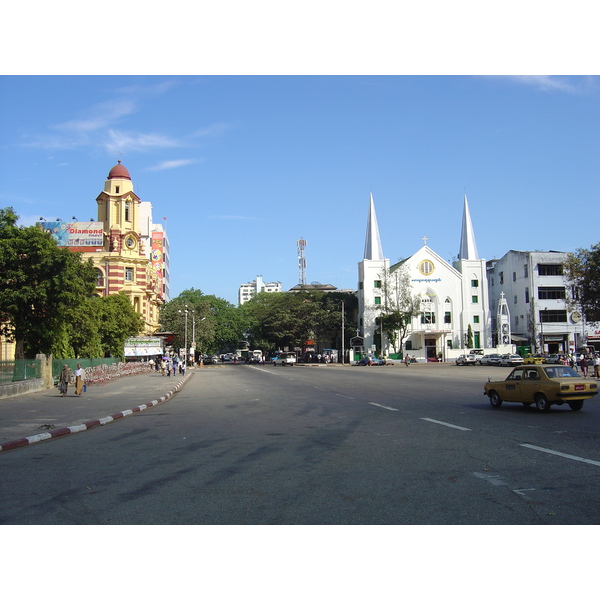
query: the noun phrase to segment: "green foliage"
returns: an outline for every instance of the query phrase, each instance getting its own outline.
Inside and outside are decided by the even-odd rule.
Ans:
[[[96,274],[91,260],[84,262],[81,253],[74,253],[65,248],[59,248],[53,238],[37,226],[21,227],[16,226],[18,218],[12,208],[0,209],[0,272],[2,276],[0,283],[0,312],[3,316],[0,328],[1,333],[15,338],[17,358],[50,352],[54,346],[59,345],[68,353],[68,343],[63,339],[58,340],[83,301],[94,291]]]
[[[143,329],[144,324],[142,318],[134,309],[126,294],[120,293],[97,299],[97,303],[100,322],[98,330],[101,345],[105,356],[117,356],[122,357],[124,353],[124,343],[127,338],[138,335]]]
[[[353,314],[356,309],[356,297],[352,294],[332,292],[328,293],[316,291],[305,291],[294,293],[279,293],[275,294],[264,292],[258,294],[240,308],[246,313],[251,347],[268,351],[279,349],[302,347],[309,340],[319,341],[323,347],[339,347],[341,332],[341,301],[345,302],[346,315]]]
[[[565,277],[572,285],[569,297],[569,304],[572,309],[582,310],[587,321],[600,321],[600,242],[587,249],[578,249],[576,253],[570,255],[565,267]]]
[[[244,313],[225,300],[212,295],[205,295],[199,290],[192,288],[182,292],[179,296],[161,307],[160,319],[162,330],[174,333],[172,344],[175,348],[183,348],[185,343],[186,315],[187,309],[187,343],[190,348],[195,340],[197,351],[201,353],[213,354],[225,349],[234,350],[239,340],[243,339],[247,326]]]

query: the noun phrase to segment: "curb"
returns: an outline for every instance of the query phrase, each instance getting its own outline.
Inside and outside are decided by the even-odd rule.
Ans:
[[[168,400],[183,386],[192,375],[190,372],[171,390],[166,394],[155,400],[115,414],[99,419],[95,419],[76,425],[65,427],[48,432],[0,444],[0,452],[9,450],[29,445],[50,439],[58,438],[70,434],[83,432],[98,426],[104,425],[155,406]]]

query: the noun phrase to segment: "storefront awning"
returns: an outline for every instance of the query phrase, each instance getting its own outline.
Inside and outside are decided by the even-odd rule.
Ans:
[[[513,342],[529,342],[528,338],[525,338],[525,337],[513,334],[511,334],[511,338]]]

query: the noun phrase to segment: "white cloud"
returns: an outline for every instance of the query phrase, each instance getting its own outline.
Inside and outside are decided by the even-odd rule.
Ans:
[[[574,83],[565,77],[538,75],[536,76],[512,76],[511,79],[522,84],[533,86],[543,91],[561,91],[571,93],[579,93],[583,91],[583,86]]]
[[[129,133],[112,130],[108,130],[108,137],[103,146],[110,152],[121,151],[145,151],[155,149],[159,149],[180,147],[185,144],[177,140],[161,134],[151,133]]]
[[[157,171],[177,168],[197,163],[202,161],[195,159],[181,159],[175,160],[164,161],[154,166],[147,169],[147,170],[152,171]]]

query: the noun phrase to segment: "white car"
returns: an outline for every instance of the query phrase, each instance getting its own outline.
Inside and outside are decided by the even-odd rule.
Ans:
[[[273,358],[273,366],[279,365],[284,366],[288,365],[293,366],[297,361],[296,354],[292,352],[282,352]]]
[[[524,359],[520,355],[516,354],[505,354],[501,356],[500,366],[518,366],[524,364]]]
[[[456,365],[476,365],[477,363],[477,359],[476,355],[472,354],[467,354],[469,355],[461,354],[456,360]]]
[[[496,366],[500,365],[501,358],[501,354],[488,354],[479,358],[479,365],[491,365]]]

